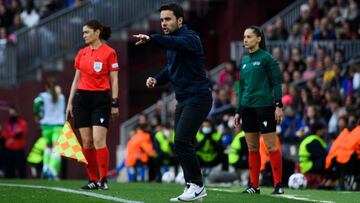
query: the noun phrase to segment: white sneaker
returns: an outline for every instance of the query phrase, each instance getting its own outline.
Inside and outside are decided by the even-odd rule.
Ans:
[[[201,187],[195,184],[191,183],[190,182],[190,187],[182,194],[178,197],[178,200],[183,201],[192,201],[197,200],[203,197],[207,196],[206,190],[204,185]]]
[[[170,199],[170,202],[180,202],[180,200],[178,199],[180,195],[176,197]],[[186,185],[184,189],[184,190],[183,194],[184,193],[187,191],[190,186],[189,182],[188,184],[187,182]]]

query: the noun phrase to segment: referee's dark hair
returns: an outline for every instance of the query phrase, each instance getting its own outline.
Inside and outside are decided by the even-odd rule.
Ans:
[[[181,17],[183,18],[183,22],[184,20],[184,13],[183,8],[179,5],[175,3],[171,3],[169,4],[163,5],[160,7],[159,12],[166,10],[169,10],[173,12],[177,19]]]
[[[100,39],[107,40],[111,37],[112,32],[110,27],[108,26],[103,26],[99,21],[95,20],[90,20],[83,25],[86,26],[87,26],[94,30],[94,31],[99,30],[100,30]]]
[[[255,34],[257,37],[261,37],[261,41],[259,43],[259,48],[264,49],[262,50],[266,50],[266,48],[265,37],[263,31],[257,26],[251,26],[246,29],[252,29]]]

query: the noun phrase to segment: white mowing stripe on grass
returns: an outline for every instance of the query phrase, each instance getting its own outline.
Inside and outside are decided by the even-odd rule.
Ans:
[[[58,187],[39,186],[35,185],[30,185],[16,184],[4,183],[0,183],[0,186],[13,187],[31,188],[40,189],[44,189],[57,191],[71,193],[75,194],[79,194],[89,196],[101,199],[115,201],[115,202],[130,203],[144,203],[142,202],[124,199],[106,195],[95,193],[83,191],[73,190],[74,189],[69,189]]]
[[[289,199],[299,200],[311,202],[328,203],[335,203],[334,201],[320,200],[315,200],[309,199],[305,197],[301,197],[298,195],[272,195],[272,197],[281,197]],[[226,192],[234,193],[238,193],[239,192],[227,189],[215,188],[208,188],[207,190],[217,191]]]

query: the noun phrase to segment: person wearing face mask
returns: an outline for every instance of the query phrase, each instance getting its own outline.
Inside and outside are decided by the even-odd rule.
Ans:
[[[202,125],[196,136],[196,152],[199,159],[200,165],[202,167],[213,167],[221,163],[222,165],[222,170],[227,171],[228,169],[228,163],[227,158],[224,153],[224,148],[222,144],[222,134],[217,131],[213,123],[209,120],[205,120]]]
[[[175,176],[177,173],[177,166],[178,164],[173,151],[174,139],[174,135],[175,137],[174,131],[169,123],[168,123],[164,125],[162,129],[158,131],[155,135],[155,144],[154,144],[157,156],[156,158],[157,160],[158,170],[157,174],[158,173],[157,181],[160,182],[162,174],[163,174],[169,170],[169,166],[175,166]]]
[[[13,106],[9,106],[8,110],[9,118],[2,126],[1,136],[5,139],[5,151],[4,155],[5,165],[5,178],[26,178],[25,165],[26,167],[25,152],[26,143],[27,127],[27,122],[23,119],[19,117],[17,109]]]

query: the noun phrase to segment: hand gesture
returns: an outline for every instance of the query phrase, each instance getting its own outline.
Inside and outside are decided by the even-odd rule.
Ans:
[[[146,86],[149,88],[154,88],[157,82],[155,78],[151,77],[149,77],[146,81]]]
[[[134,35],[132,36],[138,39],[138,41],[134,44],[137,45],[146,44],[150,39],[151,38],[147,35],[143,34],[136,34],[138,35]]]
[[[117,107],[112,107],[111,110],[111,118],[114,120],[118,118],[119,116],[119,108]]]

